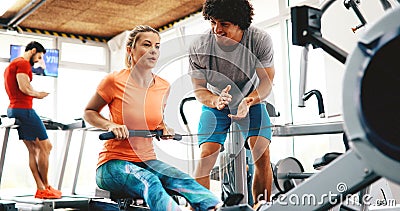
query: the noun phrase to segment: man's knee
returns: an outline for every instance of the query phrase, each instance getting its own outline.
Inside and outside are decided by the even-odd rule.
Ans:
[[[36,145],[31,141],[24,141],[26,146],[29,153],[32,154],[36,155],[38,153],[39,149],[37,145]]]
[[[216,159],[219,153],[221,147],[222,146],[218,143],[208,142],[210,143],[203,143],[201,146],[201,155],[200,155],[202,159],[208,159],[206,158],[212,159]]]
[[[197,178],[204,177],[208,177],[211,171],[214,166],[219,154],[219,152],[221,145],[218,143],[203,143],[201,146],[201,152],[200,154],[201,158],[197,166],[196,171]]]
[[[271,164],[270,165],[270,160],[269,156],[267,156],[265,154],[261,155],[257,160],[255,160],[254,164],[256,168],[258,168],[269,169]]]
[[[248,138],[249,146],[250,144],[250,149],[259,148],[265,148],[269,147],[271,141],[268,139],[262,136],[252,136]]]
[[[270,140],[260,136],[253,136],[255,137],[250,137],[248,141],[249,141],[251,151],[252,151],[253,158],[255,163],[258,161],[260,162],[264,160],[268,160],[269,162],[270,154],[269,148]]]
[[[42,141],[37,140],[36,143],[41,152],[50,153],[51,149],[52,149],[52,145],[50,141],[47,138],[46,140],[42,140]]]

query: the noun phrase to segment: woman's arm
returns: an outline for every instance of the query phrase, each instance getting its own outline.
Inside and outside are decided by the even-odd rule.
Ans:
[[[163,98],[163,105],[162,109],[163,117],[162,122],[158,125],[156,129],[159,130],[163,130],[163,135],[174,135],[175,133],[173,128],[168,127],[166,123],[165,124],[164,115],[165,109],[168,98],[169,97],[170,89],[168,89],[168,90],[165,94]]]
[[[127,139],[129,136],[129,132],[126,126],[125,125],[121,125],[114,123],[100,115],[100,111],[108,104],[106,102],[97,92],[91,99],[85,109],[84,114],[84,119],[90,124],[96,127],[106,130],[111,131],[115,134],[117,140],[118,139]]]

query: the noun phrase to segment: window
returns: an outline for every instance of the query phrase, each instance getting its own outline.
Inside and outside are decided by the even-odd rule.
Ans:
[[[37,41],[41,43],[44,47],[49,49],[54,47],[53,44],[53,39],[45,37],[39,36],[25,35],[9,33],[1,33],[0,31],[0,58],[10,58],[10,45],[19,45],[26,46],[29,42],[33,41]]]
[[[61,49],[62,47],[61,61],[64,62],[85,63],[83,64],[105,65],[107,60],[106,58],[107,56],[105,47],[97,46],[86,45],[71,43],[63,42],[62,45]]]
[[[255,15],[254,14],[253,24],[257,24],[258,23],[275,17],[279,15],[279,1],[273,0],[252,0],[250,1],[253,6]]]

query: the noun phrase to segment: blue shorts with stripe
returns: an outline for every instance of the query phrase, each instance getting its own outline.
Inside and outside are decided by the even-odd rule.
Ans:
[[[44,125],[37,113],[32,109],[9,108],[8,108],[7,112],[7,116],[10,118],[14,118],[18,120],[19,122],[19,127],[17,128],[19,137],[20,140],[33,141],[35,141],[37,137],[40,140],[44,140],[48,139],[48,137],[45,126]]]
[[[198,144],[200,145],[206,142],[212,142],[219,143],[223,146],[227,135],[227,133],[233,121],[227,114],[236,114],[238,109],[230,109],[226,108],[221,110],[214,108],[210,108],[203,105],[198,128],[198,133],[205,135],[200,135],[198,139]],[[243,137],[246,141],[245,147],[248,148],[247,139],[252,136],[259,136],[267,138],[269,140],[271,140],[272,134],[272,130],[270,118],[267,111],[265,104],[257,104],[249,107],[249,112],[246,118],[239,120],[235,121],[238,125]]]

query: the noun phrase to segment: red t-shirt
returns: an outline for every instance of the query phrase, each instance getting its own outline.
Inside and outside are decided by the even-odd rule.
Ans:
[[[19,89],[18,83],[16,77],[17,73],[24,73],[28,75],[32,82],[32,71],[30,63],[22,57],[18,57],[12,61],[6,69],[4,73],[4,78],[5,88],[10,100],[9,108],[15,108],[32,109],[32,105],[33,97],[25,94]]]

